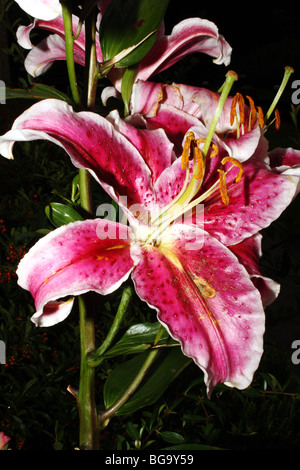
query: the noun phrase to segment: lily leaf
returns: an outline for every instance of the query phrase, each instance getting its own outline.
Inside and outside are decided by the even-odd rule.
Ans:
[[[149,52],[153,45],[157,34],[152,34],[158,27],[164,17],[169,0],[139,0],[114,0],[109,6],[106,11],[101,22],[100,35],[100,43],[104,61],[108,61],[124,51],[136,45],[132,50],[114,64],[117,67],[127,67],[138,62]],[[143,39],[149,36],[146,40]]]
[[[138,64],[137,64],[130,67],[126,68],[122,79],[121,92],[125,108],[125,115],[129,115],[129,106],[132,90],[133,84],[135,79],[136,73],[138,66]]]
[[[163,394],[167,388],[191,362],[191,359],[183,355],[180,348],[172,348],[170,351],[158,354],[158,358],[151,367],[137,391],[116,413],[118,415],[130,414],[144,407],[155,403]],[[148,353],[146,352],[132,358],[129,361],[119,364],[106,381],[103,395],[106,408],[108,408],[115,403],[126,390],[137,375],[145,360]]]
[[[62,100],[67,102],[70,104],[72,103],[70,99],[67,95],[62,92],[57,90],[54,88],[41,84],[35,84],[30,90],[24,89],[14,89],[6,87],[5,90],[5,95],[6,99],[26,99],[41,100],[49,98],[53,98]]]
[[[137,324],[132,326],[128,329],[124,335],[110,350],[105,353],[105,357],[112,357],[125,354],[131,354],[144,351],[150,348],[153,344],[161,327],[161,323],[157,322],[155,323],[147,323]],[[168,332],[164,328],[164,330],[157,344],[161,345],[167,342],[169,338]]]
[[[80,220],[84,220],[82,216],[72,207],[61,203],[57,203],[53,202],[46,206],[45,211],[46,215],[53,225],[57,227],[73,222]]]

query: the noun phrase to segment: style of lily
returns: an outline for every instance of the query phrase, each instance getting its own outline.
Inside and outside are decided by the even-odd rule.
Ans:
[[[215,63],[228,65],[230,62],[232,49],[223,36],[219,34],[218,29],[215,24],[207,20],[198,18],[191,18],[182,21],[175,26],[170,35],[165,35],[163,21],[158,31],[155,44],[147,55],[140,61],[136,77],[145,80],[151,76],[169,67],[186,55],[198,52],[203,52],[213,57]],[[58,7],[59,2],[55,0],[41,0],[34,2],[37,6],[37,13],[33,12],[29,1],[18,0],[19,6],[35,17],[34,22],[27,26],[19,26],[17,33],[17,41],[24,49],[30,49],[24,64],[27,72],[32,76],[36,77],[46,72],[55,60],[66,60],[64,23],[62,14]],[[85,62],[85,42],[84,23],[78,36],[78,16],[72,15],[74,38],[74,61],[83,66]],[[114,69],[108,75],[114,86],[109,92],[115,94],[121,87],[123,69]],[[34,47],[30,39],[30,33],[36,27],[53,32]],[[97,22],[98,31],[103,15],[112,0],[99,0],[97,4],[99,11]],[[99,36],[97,31],[96,37],[97,59],[99,64],[103,62],[103,57],[99,43]],[[47,7],[43,16],[43,6]]]
[[[75,297],[91,290],[103,295],[114,291],[131,276],[137,295],[157,312],[157,317],[173,338],[179,341],[184,354],[193,359],[203,371],[209,397],[218,382],[242,389],[249,385],[258,366],[263,350],[264,316],[263,302],[277,295],[278,286],[260,275],[257,265],[260,247],[259,230],[277,218],[298,193],[300,152],[292,150],[278,150],[276,154],[276,167],[272,168],[271,159],[267,154],[266,139],[262,139],[254,155],[242,164],[228,155],[211,126],[209,133],[200,126],[189,129],[184,138],[181,158],[176,158],[173,145],[162,129],[149,130],[136,128],[120,118],[115,110],[106,119],[90,111],[76,112],[66,103],[58,100],[45,100],[32,106],[17,119],[10,130],[0,138],[0,152],[4,157],[13,158],[12,150],[15,142],[45,139],[65,149],[76,167],[88,169],[112,198],[120,204],[126,214],[129,223],[123,224],[101,218],[76,222],[60,227],[38,241],[21,260],[17,272],[19,285],[30,292],[35,300],[36,312],[31,319],[36,325],[50,326],[62,321],[70,314]],[[221,111],[234,79],[233,74],[228,72],[216,112],[216,120]],[[259,281],[258,287],[263,284],[261,291],[256,288],[253,281]],[[196,209],[203,205],[205,209],[204,215]]]

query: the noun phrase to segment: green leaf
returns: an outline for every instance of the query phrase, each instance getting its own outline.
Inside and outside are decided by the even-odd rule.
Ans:
[[[122,78],[121,93],[125,108],[125,115],[129,115],[129,104],[131,96],[133,84],[135,79],[138,64],[136,64],[126,69]]]
[[[171,383],[190,363],[191,359],[183,355],[180,348],[176,347],[165,353],[158,354],[159,359],[154,362],[140,386],[135,393],[115,414],[122,415],[132,413],[146,406],[153,404],[160,398]],[[126,362],[119,364],[106,381],[103,395],[106,408],[108,408],[115,403],[126,390],[137,375],[145,360],[148,352],[139,355]]]
[[[180,444],[184,443],[184,437],[181,435],[175,432],[169,431],[162,431],[160,432],[159,433],[160,437],[166,442],[176,444]]]
[[[131,354],[144,351],[152,346],[161,327],[161,323],[157,322],[155,323],[149,323],[137,324],[132,326],[128,329],[124,335],[105,355],[105,357],[112,357],[127,354]],[[170,337],[165,329],[158,343],[160,345],[161,345],[167,342]]]
[[[57,227],[76,221],[80,220],[84,220],[82,216],[72,207],[61,203],[57,203],[53,202],[46,206],[45,211],[46,215],[53,225]]]
[[[114,0],[109,6],[106,11],[101,22],[100,33],[100,43],[104,61],[111,59],[121,52],[139,43],[150,34],[156,30],[164,17],[169,0]],[[155,33],[138,46],[115,65],[118,67],[127,67],[140,61],[149,51],[152,47],[156,37]]]
[[[59,91],[54,88],[41,84],[35,84],[30,90],[22,89],[17,89],[5,88],[6,99],[26,99],[41,100],[51,98],[59,99],[67,102],[71,104],[70,98],[64,93]]]

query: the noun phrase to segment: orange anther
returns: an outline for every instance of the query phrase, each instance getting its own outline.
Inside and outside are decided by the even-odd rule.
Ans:
[[[224,171],[219,169],[218,168],[218,172],[220,173],[219,181],[220,185],[220,191],[222,200],[225,205],[227,205],[229,204],[229,200],[227,192],[226,183],[226,175]]]
[[[212,150],[212,151],[210,155],[210,159],[211,158],[215,157],[218,153],[219,151],[218,146],[213,143],[211,144]]]
[[[275,109],[275,127],[276,131],[278,131],[280,127],[281,123],[280,115],[278,109]]]
[[[193,152],[196,163],[196,167],[193,173],[193,177],[196,179],[200,179],[203,177],[204,171],[204,163],[202,153],[200,149],[195,145],[193,149]]]
[[[263,128],[264,126],[264,116],[262,108],[259,105],[257,108],[258,114],[258,118],[260,127]]]
[[[234,120],[236,116],[239,125],[244,124],[245,116],[245,104],[244,99],[240,93],[237,93],[233,98],[232,100],[230,118],[230,125],[232,125],[234,121]],[[237,107],[238,105],[239,113],[239,119],[238,121],[237,112]]]
[[[232,157],[227,156],[222,159],[221,164],[224,165],[228,162],[232,163],[232,165],[237,167],[239,170],[238,174],[235,180],[235,182],[237,182],[241,179],[243,171],[243,167],[241,162],[240,162],[236,159]]]
[[[249,126],[249,130],[253,129],[254,125],[255,126],[257,119],[257,114],[255,106],[254,101],[250,96],[247,96],[248,102],[249,100],[250,109]]]
[[[183,149],[181,163],[181,167],[183,170],[187,168],[190,154],[191,146],[192,142],[195,140],[195,136],[193,132],[191,131],[189,131],[186,135],[186,137]]]

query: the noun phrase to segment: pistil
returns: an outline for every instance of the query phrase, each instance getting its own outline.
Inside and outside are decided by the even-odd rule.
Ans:
[[[286,86],[291,75],[294,71],[293,67],[287,66],[285,68],[284,74],[281,85],[280,86],[278,90],[270,107],[265,116],[265,123],[268,121],[274,110]]]

